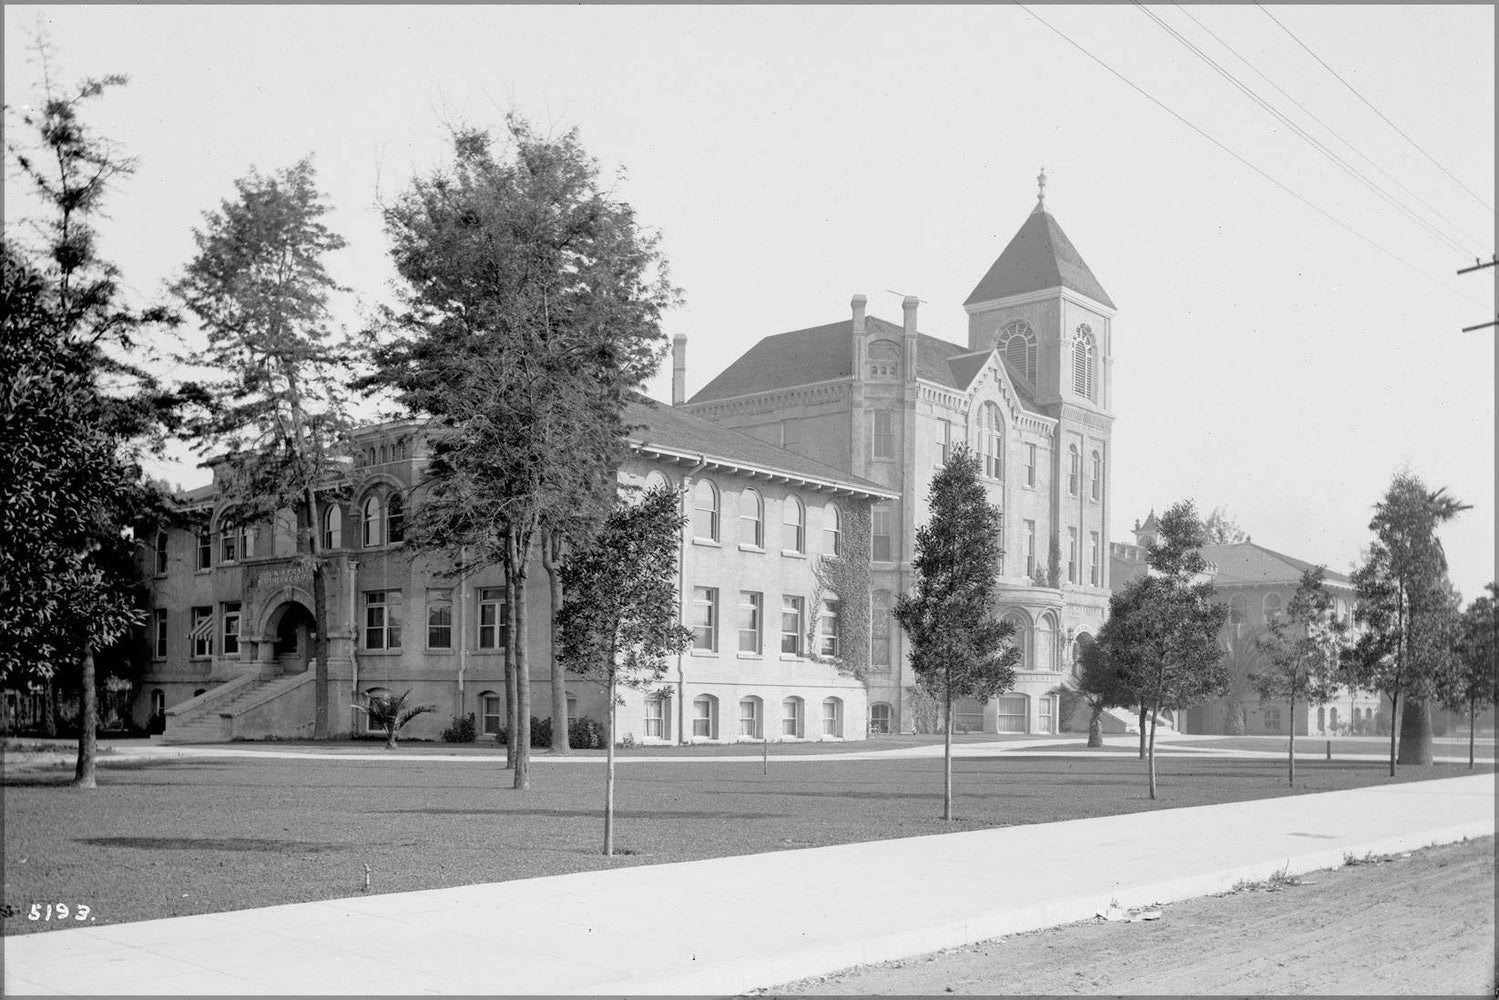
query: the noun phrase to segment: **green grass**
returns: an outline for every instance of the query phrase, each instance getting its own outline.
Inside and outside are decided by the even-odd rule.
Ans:
[[[772,758],[767,776],[756,757],[720,762],[624,762],[619,766],[617,845],[629,854],[609,860],[601,856],[602,768],[590,763],[536,763],[530,792],[515,792],[499,761],[416,761],[414,747],[403,761],[224,759],[115,763],[100,767],[97,791],[65,788],[71,767],[7,773],[3,796],[5,823],[5,904],[23,914],[5,918],[5,934],[57,927],[23,918],[32,901],[89,905],[98,924],[358,895],[369,864],[374,892],[413,890],[583,871],[1298,794],[1389,782],[1378,762],[1307,762],[1298,768],[1298,788],[1287,790],[1280,761],[1157,760],[1161,799],[1149,801],[1142,763],[1131,758],[1051,759],[1015,755],[958,760],[955,764],[957,822],[941,822],[941,759],[837,762]],[[1402,768],[1398,780],[1468,775],[1466,766],[1440,765],[1428,769]]]

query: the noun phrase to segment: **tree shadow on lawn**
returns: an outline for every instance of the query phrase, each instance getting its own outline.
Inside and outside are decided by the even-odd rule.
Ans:
[[[161,837],[92,837],[88,838],[74,838],[73,842],[97,846],[130,848],[144,850],[166,850],[248,852],[272,852],[293,851],[303,853],[317,853],[338,849],[347,845],[261,838]]]
[[[521,808],[517,809],[495,809],[419,808],[400,810],[378,810],[378,814],[395,815],[523,816],[569,818],[598,818],[603,810]],[[641,810],[627,810],[615,809],[614,816],[620,819],[661,819],[762,820],[795,818],[790,814],[766,813],[751,813],[731,811]]]

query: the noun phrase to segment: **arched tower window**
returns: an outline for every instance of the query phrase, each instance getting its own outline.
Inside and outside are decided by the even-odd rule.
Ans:
[[[1012,370],[1034,385],[1036,381],[1037,369],[1037,338],[1029,324],[1021,320],[1017,320],[1003,326],[997,340],[997,345]]]
[[[342,548],[342,524],[343,516],[340,506],[336,504],[330,504],[323,510],[322,539],[322,549],[327,550]]]
[[[763,547],[763,507],[759,493],[751,488],[746,488],[740,494],[740,524],[739,543],[757,548]]]
[[[362,545],[366,547],[375,546],[383,544],[383,516],[382,507],[379,496],[371,494],[365,501],[362,510]]]
[[[1095,399],[1095,362],[1096,348],[1091,328],[1086,324],[1082,324],[1077,329],[1073,347],[1073,389],[1076,394],[1091,400]]]

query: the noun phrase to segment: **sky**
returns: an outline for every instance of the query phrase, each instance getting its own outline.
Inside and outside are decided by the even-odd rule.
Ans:
[[[131,81],[94,105],[92,124],[139,159],[138,171],[115,190],[99,235],[137,304],[157,300],[193,254],[192,230],[252,167],[272,172],[311,154],[333,211],[327,221],[350,242],[327,263],[349,292],[335,307],[350,329],[395,292],[378,205],[445,163],[453,123],[498,128],[512,109],[549,134],[575,128],[618,194],[659,234],[685,302],[665,317],[666,332],[687,334],[689,396],[764,336],[845,319],[852,294],[867,294],[870,313],[899,323],[901,295],[918,295],[923,333],[966,344],[965,298],[1033,208],[1040,168],[1046,168],[1046,203],[1118,307],[1114,323],[1114,540],[1127,540],[1134,520],[1188,497],[1205,513],[1221,505],[1262,545],[1346,573],[1368,541],[1371,508],[1400,469],[1474,506],[1441,532],[1455,585],[1470,599],[1495,575],[1494,330],[1460,331],[1495,318],[1496,268],[1456,275],[1495,249],[1495,29],[1493,5],[1041,6],[552,6],[5,6],[4,100],[23,105],[38,92],[39,66],[28,46],[39,26],[50,36],[56,80],[123,72]],[[1171,28],[1302,130],[1269,113],[1165,28]],[[208,477],[186,456],[156,471],[189,487]],[[25,211],[7,165],[6,231]],[[1365,184],[1302,136],[1311,136],[1370,182]],[[669,369],[648,388],[668,400]]]

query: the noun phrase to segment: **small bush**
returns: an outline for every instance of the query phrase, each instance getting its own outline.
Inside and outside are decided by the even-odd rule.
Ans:
[[[532,716],[530,722],[530,747],[535,748],[547,748],[551,746],[552,721],[550,717],[543,719]],[[501,726],[495,737],[498,744],[502,746],[508,746],[508,730],[506,726]],[[575,742],[570,746],[579,746]]]
[[[475,741],[477,733],[475,713],[471,712],[465,717],[452,716],[452,722],[441,734],[441,738],[444,742],[455,743],[467,743]]]
[[[570,720],[568,729],[569,735],[569,747],[575,749],[602,749],[605,744],[605,726],[590,717],[585,717]]]

